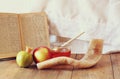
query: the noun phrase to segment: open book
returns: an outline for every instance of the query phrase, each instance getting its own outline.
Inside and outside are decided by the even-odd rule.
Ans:
[[[29,13],[21,14],[5,13],[0,13],[0,58],[13,57],[15,57],[18,52],[19,51],[21,50],[25,50],[25,46],[29,46],[33,48],[35,48],[41,46],[48,46],[48,47],[50,46],[49,39],[49,34],[47,22],[47,18],[45,13],[43,12],[41,13]]]

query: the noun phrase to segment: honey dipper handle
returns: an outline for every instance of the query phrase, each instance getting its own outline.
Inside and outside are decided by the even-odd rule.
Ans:
[[[77,35],[73,38],[69,40],[60,46],[61,47],[63,47],[70,43],[76,39],[80,36],[86,32],[83,32]]]

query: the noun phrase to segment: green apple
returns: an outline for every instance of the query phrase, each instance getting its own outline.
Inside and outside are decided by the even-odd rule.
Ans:
[[[45,47],[40,47],[36,48],[33,52],[33,57],[35,62],[38,63],[46,60],[51,58],[51,53],[49,48]]]
[[[31,65],[33,61],[33,59],[32,54],[29,53],[25,51],[21,51],[17,54],[16,59],[16,64],[17,62],[18,66],[23,67],[27,67]]]

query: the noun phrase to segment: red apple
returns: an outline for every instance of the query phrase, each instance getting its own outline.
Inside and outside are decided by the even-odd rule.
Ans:
[[[51,58],[51,53],[49,48],[47,47],[41,46],[43,47],[39,47],[35,49],[34,48],[33,54],[33,58],[36,63],[38,63],[46,60]]]

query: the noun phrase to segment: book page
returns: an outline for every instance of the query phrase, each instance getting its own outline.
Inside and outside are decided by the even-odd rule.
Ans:
[[[24,14],[20,14],[19,17],[20,24],[22,33],[23,37],[22,35],[23,45],[23,49],[25,49],[25,46],[29,46],[35,48],[41,46],[48,46],[48,47],[50,46],[49,39],[49,34],[48,30],[47,19],[45,13],[28,13]]]
[[[9,14],[5,13],[0,13],[0,58],[3,58],[7,56],[7,57],[14,56],[16,55],[19,50],[21,50],[21,46],[20,35],[19,31],[18,16],[15,14],[11,14],[7,13]]]

